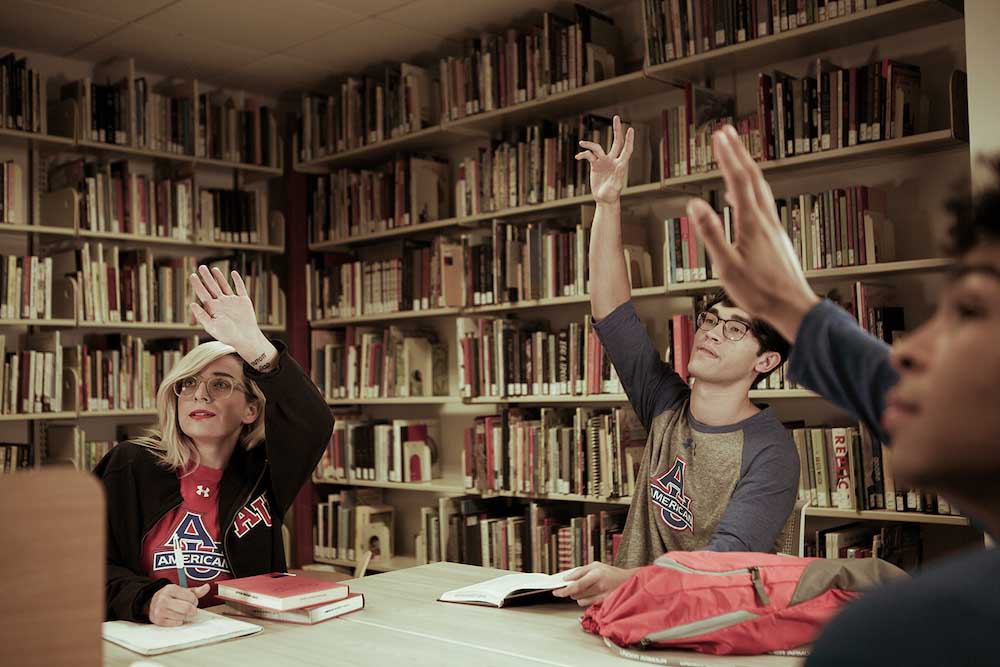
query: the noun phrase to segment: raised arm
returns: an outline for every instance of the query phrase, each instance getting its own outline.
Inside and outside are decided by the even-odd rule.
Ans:
[[[591,187],[597,206],[592,226],[588,256],[590,296],[595,329],[617,372],[632,405],[644,426],[648,429],[653,418],[681,398],[688,387],[667,363],[663,362],[642,325],[631,301],[630,286],[622,245],[620,195],[627,181],[627,170],[634,143],[634,131],[631,127],[623,134],[620,117],[613,118],[613,142],[607,153],[599,144],[587,141],[579,142],[585,150],[576,155],[577,160],[585,159],[589,162]]]
[[[590,178],[591,188],[596,204],[596,209],[592,225],[588,257],[590,297],[593,317],[599,320],[605,318],[620,305],[630,299],[631,294],[622,241],[620,195],[627,182],[628,164],[634,145],[634,128],[629,128],[623,138],[620,118],[616,115],[613,120],[613,142],[607,154],[599,144],[587,141],[580,141],[581,148],[587,149],[575,155],[577,160],[586,159],[590,164]]]
[[[200,325],[217,340],[232,346],[245,363],[244,370],[247,376],[256,382],[265,396],[265,443],[274,491],[281,511],[286,511],[322,455],[333,429],[333,418],[322,396],[310,379],[279,342],[280,349],[260,331],[253,306],[242,278],[236,271],[232,272],[234,291],[220,270],[199,266],[199,274],[192,274],[189,279],[200,303],[191,303],[191,309]]]
[[[887,346],[862,331],[857,322],[828,302],[822,302],[809,286],[790,241],[778,216],[773,194],[760,169],[740,142],[736,132],[730,125],[713,134],[713,148],[725,181],[727,200],[733,208],[735,240],[731,245],[725,238],[719,217],[704,200],[692,199],[688,205],[688,214],[703,239],[726,292],[738,306],[769,323],[794,345],[790,362],[790,371],[793,378],[854,414],[884,438],[884,433],[878,424],[884,405],[885,392],[896,382],[896,374],[890,366]]]

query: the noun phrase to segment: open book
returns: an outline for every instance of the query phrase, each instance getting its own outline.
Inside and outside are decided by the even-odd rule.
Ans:
[[[102,624],[103,638],[136,653],[149,656],[185,649],[258,633],[264,629],[260,626],[201,610],[194,619],[176,627],[166,627],[143,623],[124,621],[109,621]]]
[[[487,581],[446,592],[439,597],[439,601],[446,602],[474,604],[502,607],[513,599],[535,594],[547,592],[564,587],[568,583],[564,579],[573,569],[551,575],[536,573],[519,573],[506,575]]]

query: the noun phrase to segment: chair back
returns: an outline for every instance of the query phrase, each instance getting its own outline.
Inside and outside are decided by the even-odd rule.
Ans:
[[[67,664],[76,667],[99,667],[102,663],[101,624],[105,619],[106,514],[103,490],[98,480],[90,474],[66,468],[54,468],[34,471],[19,472],[0,481],[0,585],[0,599],[5,610],[0,627],[0,664],[23,667]]]

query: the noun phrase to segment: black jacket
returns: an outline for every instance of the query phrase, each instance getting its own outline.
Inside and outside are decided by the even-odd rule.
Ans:
[[[276,369],[263,375],[244,363],[244,374],[257,383],[265,397],[265,441],[249,451],[237,446],[221,478],[219,498],[219,524],[224,554],[234,578],[286,570],[281,527],[284,516],[304,482],[310,477],[332,433],[334,418],[318,390],[280,341],[273,341],[279,352]],[[178,475],[162,466],[148,448],[129,442],[116,446],[94,469],[104,486],[107,499],[108,532],[106,598],[108,620],[149,621],[143,608],[157,590],[170,583],[167,579],[152,579],[141,573],[142,547],[145,536],[167,513],[182,503]],[[272,522],[269,528],[248,505],[264,494]],[[236,516],[246,507],[242,517]]]

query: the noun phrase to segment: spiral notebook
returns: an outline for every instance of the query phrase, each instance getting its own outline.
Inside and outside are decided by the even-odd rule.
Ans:
[[[109,621],[102,624],[103,638],[136,653],[149,656],[215,643],[231,639],[255,634],[264,630],[261,626],[212,613],[200,609],[194,619],[176,627],[166,627],[126,621]]]

